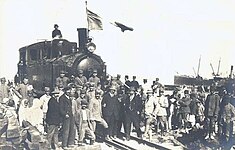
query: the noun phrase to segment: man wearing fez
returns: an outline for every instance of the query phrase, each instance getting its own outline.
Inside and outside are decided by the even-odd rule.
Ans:
[[[75,122],[74,117],[72,111],[72,100],[70,98],[70,92],[71,88],[69,87],[65,87],[64,90],[65,93],[61,96],[60,95],[59,101],[60,109],[60,113],[62,117],[62,130],[63,128],[62,135],[62,147],[64,148],[68,148],[66,147],[74,145],[75,139]]]

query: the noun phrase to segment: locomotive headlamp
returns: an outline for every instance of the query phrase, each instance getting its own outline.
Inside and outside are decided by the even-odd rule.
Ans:
[[[87,47],[88,51],[92,53],[96,50],[96,46],[93,42],[89,42],[87,45]]]

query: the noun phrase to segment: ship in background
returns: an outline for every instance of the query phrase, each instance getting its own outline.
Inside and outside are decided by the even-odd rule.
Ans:
[[[221,77],[219,73],[220,65],[221,60],[219,60],[219,64],[218,66],[217,73],[215,73],[214,69],[211,63],[210,65],[212,69],[212,73],[213,77],[212,79],[203,79],[199,74],[201,58],[200,56],[199,60],[197,74],[194,69],[195,76],[194,77],[185,75],[175,75],[174,78],[174,85],[178,85],[179,86],[183,85],[192,86],[202,86],[200,85],[206,86],[210,86],[215,84],[217,86],[224,86],[228,87],[229,86],[230,88],[234,88],[235,84],[235,81],[233,71],[233,66],[231,66],[230,73],[228,77]]]

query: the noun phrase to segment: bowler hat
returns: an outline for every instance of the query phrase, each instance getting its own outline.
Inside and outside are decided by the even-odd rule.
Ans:
[[[81,105],[88,105],[88,104],[87,100],[81,100]]]

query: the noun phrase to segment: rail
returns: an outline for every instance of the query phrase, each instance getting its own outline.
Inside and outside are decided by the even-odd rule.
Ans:
[[[108,146],[112,147],[117,150],[138,150],[134,148],[129,146],[129,145],[119,142],[115,140],[109,140],[103,139],[102,138],[99,134],[96,134],[96,135],[98,139],[101,139],[105,142]]]

